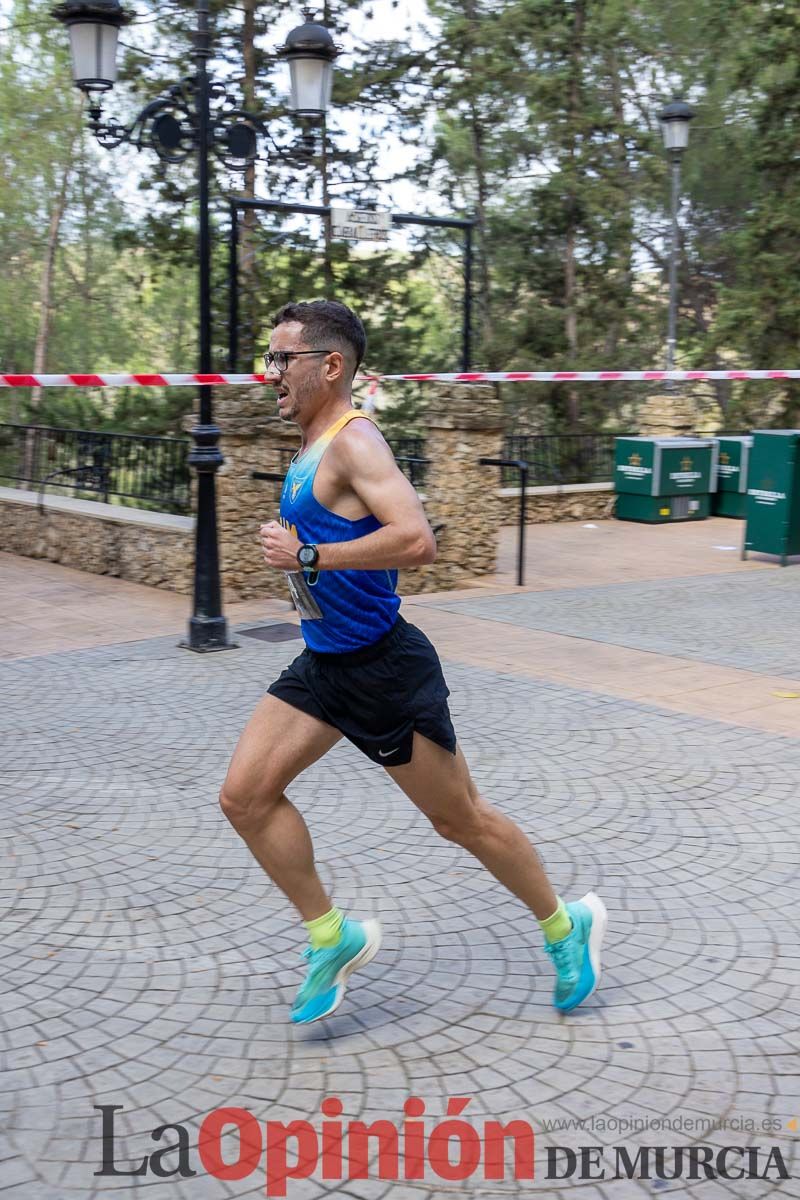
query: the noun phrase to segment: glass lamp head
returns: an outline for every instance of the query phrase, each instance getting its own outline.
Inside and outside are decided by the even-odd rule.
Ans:
[[[695,114],[688,104],[682,100],[675,98],[659,115],[665,149],[669,152],[681,153],[688,147],[689,125]]]
[[[332,87],[333,62],[338,53],[328,28],[307,19],[303,26],[298,26],[290,32],[280,54],[289,62],[291,81],[290,109],[300,116],[322,117],[329,107]]]
[[[66,0],[51,11],[52,15],[66,26],[70,36],[73,76],[76,86],[88,94],[107,91],[113,87],[117,77],[117,50],[119,29],[131,21],[132,17],[123,11],[118,0]]]

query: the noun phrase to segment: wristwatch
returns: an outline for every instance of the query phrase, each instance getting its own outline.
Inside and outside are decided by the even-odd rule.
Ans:
[[[313,569],[317,564],[319,557],[318,547],[314,544],[303,544],[297,552],[297,558],[300,565],[305,569]]]

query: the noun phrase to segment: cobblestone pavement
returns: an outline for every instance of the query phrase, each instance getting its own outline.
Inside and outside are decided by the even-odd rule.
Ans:
[[[700,661],[789,677],[800,675],[800,575],[794,568],[751,574],[660,580],[451,601],[443,596],[437,606],[526,627]]]
[[[287,1025],[287,1010],[300,979],[301,931],[219,812],[215,797],[238,733],[265,686],[297,651],[298,642],[268,644],[243,637],[237,653],[193,657],[163,638],[7,662],[0,667],[5,703],[0,720],[6,851],[2,885],[9,903],[3,926],[3,1132],[0,1136],[0,1196],[13,1200],[126,1197],[151,1187],[168,1200],[264,1196],[263,1164],[246,1179],[215,1180],[198,1164],[197,1131],[205,1113],[237,1105],[261,1120],[307,1120],[320,1131],[322,1099],[337,1095],[348,1118],[401,1120],[404,1100],[421,1097],[429,1133],[443,1117],[448,1097],[471,1098],[466,1114],[480,1132],[489,1118],[529,1120],[537,1132],[535,1182],[439,1179],[429,1166],[422,1181],[322,1180],[321,1170],[288,1183],[288,1197],[438,1200],[455,1196],[650,1197],[658,1188],[701,1200],[771,1197],[774,1181],[545,1180],[547,1146],[603,1146],[607,1173],[614,1174],[614,1147],[691,1145],[779,1147],[791,1176],[800,1175],[793,1119],[800,1116],[797,890],[800,741],[495,670],[446,662],[454,722],[479,786],[535,839],[558,889],[569,898],[596,887],[610,910],[606,974],[600,991],[579,1012],[561,1019],[550,1006],[551,973],[532,918],[468,855],[437,837],[384,774],[344,742],[294,784],[290,795],[309,819],[324,879],[345,909],[384,921],[385,949],[357,978],[335,1018],[303,1030]],[[103,1156],[97,1105],[117,1104],[117,1167],[128,1170],[178,1135],[152,1140],[154,1127],[177,1121],[188,1129],[193,1177],[95,1177]],[[634,591],[616,586],[569,612],[576,626],[596,613],[599,632],[609,631],[621,594],[635,612]],[[735,1122],[729,1130],[666,1132],[614,1125],[666,1118]],[[765,605],[775,600],[789,629],[788,577],[754,575]],[[596,1129],[545,1131],[543,1123],[595,1118]],[[531,620],[527,605],[554,597],[527,596],[501,620]],[[742,605],[734,600],[727,619],[732,640]],[[744,579],[717,581],[726,601]],[[779,1194],[800,1197],[800,1180],[789,1178]],[[635,593],[649,614],[651,594],[640,586]]]

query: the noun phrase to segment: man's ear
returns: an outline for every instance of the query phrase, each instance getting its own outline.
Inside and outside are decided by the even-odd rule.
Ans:
[[[343,354],[334,351],[329,354],[326,361],[326,381],[333,382],[345,377],[347,366]]]

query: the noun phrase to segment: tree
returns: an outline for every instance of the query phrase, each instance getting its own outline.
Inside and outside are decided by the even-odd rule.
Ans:
[[[763,0],[748,0],[729,12],[739,36],[733,61],[738,121],[745,120],[752,169],[744,174],[748,189],[741,197],[741,217],[723,240],[731,262],[731,274],[721,290],[719,319],[713,334],[715,345],[732,347],[755,368],[778,368],[795,365],[800,344],[800,162],[797,151],[797,131],[800,120],[800,61],[796,52],[800,33],[800,10],[791,5],[776,5]],[[786,422],[794,424],[800,419],[800,407],[793,384],[776,384],[772,394],[781,397]],[[745,388],[742,403],[747,414],[755,403],[765,412],[763,384]]]
[[[639,60],[643,40],[640,11],[614,2],[600,6],[587,0],[471,0],[466,6],[446,0],[431,0],[430,7],[442,27],[432,59],[431,90],[440,113],[426,177],[476,207],[480,234],[481,358],[491,370],[529,365],[566,367],[620,365],[653,343],[653,313],[645,295],[637,298],[638,313],[631,318],[635,214],[650,174],[644,164],[650,133],[634,125],[630,89],[632,63]],[[532,391],[515,386],[504,398],[511,418],[535,396],[545,396],[550,410],[539,422],[591,427],[608,417],[608,392],[557,388]]]

